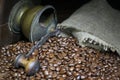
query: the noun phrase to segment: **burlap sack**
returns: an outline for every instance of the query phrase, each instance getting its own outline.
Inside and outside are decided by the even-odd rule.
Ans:
[[[117,51],[120,55],[120,11],[114,9],[108,4],[106,0],[92,0],[92,1],[88,3],[81,7],[75,12],[67,19],[60,24],[63,27],[63,31],[66,32],[60,35],[64,36],[62,35],[66,36],[70,33],[75,37],[78,39],[80,45],[84,46],[88,46],[101,50],[107,51],[111,50],[112,51]],[[64,34],[67,33],[67,35]]]

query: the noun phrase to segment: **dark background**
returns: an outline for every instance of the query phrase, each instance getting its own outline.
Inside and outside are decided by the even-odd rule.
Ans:
[[[47,4],[52,5],[56,8],[57,12],[58,22],[60,22],[64,20],[65,19],[71,15],[69,14],[71,14],[78,8],[86,3],[90,1],[91,0],[31,0],[36,4],[47,5],[49,5]],[[0,24],[2,24],[6,22],[7,22],[9,14],[10,11],[14,4],[20,0],[0,0],[0,8],[1,6],[0,10],[1,8],[0,17]],[[114,8],[120,10],[120,4],[119,0],[107,0],[110,5]]]
[[[23,36],[15,34],[14,34],[8,29],[8,25],[6,24],[8,21],[9,14],[12,8],[19,0],[0,0],[0,47],[3,46],[7,45],[11,43],[14,43],[21,39],[23,39]],[[83,5],[89,2],[91,0],[32,0],[34,4],[35,3],[37,5],[53,5],[55,8],[57,12],[57,16],[58,20],[59,23],[66,19],[67,18],[77,9]],[[114,8],[118,10],[120,10],[120,4],[119,0],[107,0],[110,5]]]

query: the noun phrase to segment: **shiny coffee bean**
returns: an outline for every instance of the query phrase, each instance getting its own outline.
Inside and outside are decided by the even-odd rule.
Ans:
[[[71,37],[51,37],[53,38],[49,38],[42,46],[43,47],[38,48],[38,50],[33,53],[33,55],[38,56],[39,61],[41,65],[40,71],[33,76],[27,76],[23,68],[16,69],[13,65],[14,60],[18,54],[23,53],[21,54],[26,54],[31,48],[31,47],[37,43],[37,41],[33,43],[29,42],[21,41],[14,44],[11,44],[4,47],[0,48],[0,80],[111,80],[120,80],[120,57],[116,54],[118,53],[106,52],[107,53],[97,51],[97,50],[87,47],[82,47],[77,44],[77,40]]]

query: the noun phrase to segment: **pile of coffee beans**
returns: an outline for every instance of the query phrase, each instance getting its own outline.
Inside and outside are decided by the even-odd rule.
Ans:
[[[0,53],[0,80],[120,80],[120,58],[117,54],[117,53],[108,52],[104,53],[105,52],[100,52],[94,49],[86,47],[82,47],[77,44],[77,40],[71,37],[66,38],[64,37],[52,37],[47,40],[47,42],[38,49],[38,58],[41,66],[40,71],[33,76],[27,76],[24,70],[24,68],[20,68],[18,69],[14,68],[13,64],[14,60],[19,53],[27,54],[31,47],[36,44],[36,42],[32,43],[23,41],[17,42],[19,43],[9,45],[1,48]]]

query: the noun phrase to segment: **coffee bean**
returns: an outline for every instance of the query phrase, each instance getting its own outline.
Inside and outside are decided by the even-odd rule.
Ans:
[[[77,40],[71,37],[51,37],[53,38],[49,38],[41,47],[34,51],[33,55],[36,56],[38,56],[38,59],[41,65],[40,71],[33,76],[27,76],[24,69],[22,68],[16,69],[13,65],[15,59],[18,54],[27,54],[31,48],[31,47],[37,43],[37,41],[36,41],[32,43],[30,42],[20,41],[14,44],[11,44],[4,47],[0,48],[0,79],[7,80],[47,80],[71,80],[111,80],[119,80],[120,78],[120,56],[117,55],[117,53],[107,52],[101,52],[91,48],[87,47],[82,47],[77,44]]]

